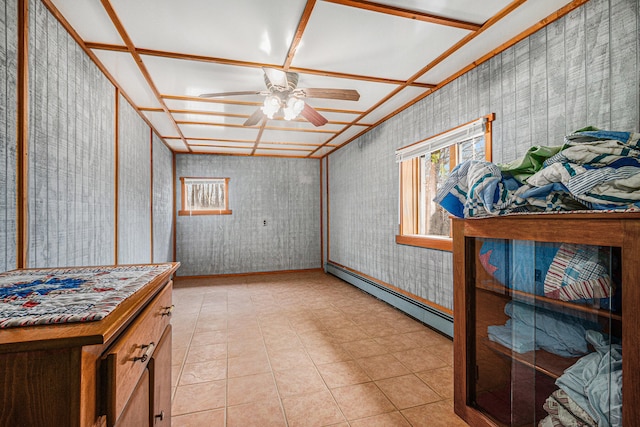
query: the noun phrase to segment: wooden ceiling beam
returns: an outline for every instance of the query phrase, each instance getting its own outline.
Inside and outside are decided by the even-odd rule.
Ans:
[[[305,29],[309,21],[311,14],[316,3],[316,0],[307,0],[303,13],[297,27],[296,32],[293,38],[288,51],[287,56],[283,65],[283,70],[288,71],[294,57],[303,35]]]
[[[363,0],[324,0],[328,2],[342,5],[391,15],[441,25],[463,29],[471,31],[478,31],[483,25],[474,23],[417,11]]]

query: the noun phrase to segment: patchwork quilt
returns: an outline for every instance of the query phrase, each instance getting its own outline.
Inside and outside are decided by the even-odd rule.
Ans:
[[[171,264],[153,264],[151,265],[138,265],[16,270],[0,274],[0,328],[62,323],[96,321],[105,318],[116,306],[152,280],[158,275],[171,269]]]

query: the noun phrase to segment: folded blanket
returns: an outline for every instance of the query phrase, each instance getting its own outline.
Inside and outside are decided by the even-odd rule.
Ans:
[[[546,400],[543,407],[549,415],[539,423],[538,427],[595,427],[598,425],[592,417],[562,390],[555,390]]]

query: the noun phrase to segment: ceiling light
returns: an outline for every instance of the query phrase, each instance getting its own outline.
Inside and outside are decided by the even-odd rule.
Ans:
[[[290,96],[287,101],[286,105],[283,109],[284,115],[285,120],[292,120],[296,118],[303,110],[305,105],[304,101],[294,96]]]
[[[274,95],[270,95],[265,98],[263,106],[261,108],[263,112],[269,119],[273,119],[274,115],[278,112],[281,106],[281,102],[279,97]]]

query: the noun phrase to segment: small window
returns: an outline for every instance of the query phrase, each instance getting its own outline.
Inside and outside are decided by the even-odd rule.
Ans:
[[[496,117],[492,114],[482,118],[402,148],[396,151],[396,158],[400,166],[400,232],[396,239],[397,243],[452,251],[451,224],[448,213],[432,199],[446,181],[451,170],[459,163],[469,160],[482,160],[491,161],[491,123]]]
[[[181,209],[178,214],[184,216],[191,215],[227,215],[233,212],[229,210],[228,189],[229,178],[209,178],[181,177],[181,189],[182,200]]]

